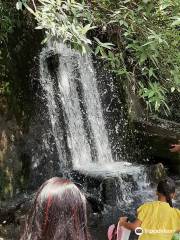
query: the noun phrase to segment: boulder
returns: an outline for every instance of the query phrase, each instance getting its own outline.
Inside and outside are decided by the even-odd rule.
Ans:
[[[148,174],[149,182],[155,183],[157,184],[160,180],[164,179],[167,175],[167,171],[163,164],[161,163],[157,163],[159,164],[152,165],[147,168]]]

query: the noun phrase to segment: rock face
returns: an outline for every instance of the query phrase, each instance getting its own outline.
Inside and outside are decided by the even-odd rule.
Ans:
[[[180,138],[180,119],[179,110],[180,104],[178,104],[180,100],[179,95],[174,94],[174,98],[169,99],[170,114],[168,116],[161,112],[152,114],[147,111],[145,103],[135,95],[133,90],[133,86],[129,86],[127,90],[127,97],[129,105],[128,107],[129,111],[129,116],[131,120],[131,127],[133,131],[130,141],[133,145],[134,158],[139,162],[144,163],[150,162],[151,163],[157,163],[161,162],[168,167],[171,173],[180,174],[180,155],[173,153],[169,151],[171,144],[177,143]],[[130,151],[132,146],[129,146]]]
[[[180,172],[180,155],[177,153],[171,153],[169,149],[170,149],[171,144],[177,143],[180,138],[180,124],[175,122],[173,122],[158,118],[152,118],[147,120],[137,119],[134,120],[134,125],[136,129],[137,133],[136,135],[137,139],[140,139],[140,143],[139,143],[142,147],[144,154],[144,159],[149,159],[150,163],[157,163],[161,162],[167,167],[168,167],[170,172],[172,173],[179,174]]]
[[[31,160],[26,147],[27,137],[31,120],[35,110],[34,103],[37,96],[36,94],[38,89],[38,76],[37,67],[38,61],[37,57],[41,48],[42,34],[34,30],[35,23],[28,14],[18,14],[14,6],[15,6],[16,1],[6,4],[12,12],[12,16],[13,27],[12,32],[8,34],[8,39],[6,43],[6,50],[2,52],[3,59],[1,59],[1,64],[5,70],[5,74],[1,78],[2,82],[7,83],[8,89],[7,93],[1,89],[1,82],[0,83],[0,200],[12,198],[20,192],[26,189],[29,179],[29,171],[31,163]],[[8,56],[4,54],[8,52]]]
[[[96,175],[92,174],[84,173],[80,171],[72,171],[70,175],[71,179],[80,187],[85,194],[90,204],[92,204],[92,208],[94,212],[101,212],[104,208],[106,206],[117,207],[118,202],[122,203],[122,207],[126,205],[125,200],[125,196],[129,191],[129,195],[137,190],[138,190],[138,183],[136,182],[131,174],[122,174],[118,177],[119,176],[105,176],[96,174]],[[124,191],[124,188],[126,188],[126,191]],[[136,198],[135,195],[134,198]]]
[[[23,176],[21,177],[20,178],[22,171],[21,152],[19,151],[22,137],[22,132],[17,123],[15,119],[16,118],[9,118],[7,113],[5,110],[6,106],[6,101],[3,102],[4,109],[1,109],[0,118],[0,183],[1,181],[0,188],[0,197],[1,199],[5,199],[9,197],[12,197],[17,193],[18,189],[18,184],[19,186],[24,183],[22,182],[24,181]]]

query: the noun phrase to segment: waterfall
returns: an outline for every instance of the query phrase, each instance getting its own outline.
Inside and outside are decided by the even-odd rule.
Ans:
[[[57,164],[53,165],[56,169],[51,175],[60,173],[62,176],[67,177],[76,183],[80,183],[82,191],[84,191],[92,202],[95,207],[100,203],[100,207],[103,218],[102,223],[107,227],[112,221],[116,222],[120,214],[126,214],[131,216],[135,213],[136,209],[141,203],[153,199],[153,191],[148,179],[148,173],[145,166],[128,162],[128,154],[125,156],[126,151],[122,151],[126,136],[125,120],[121,111],[123,106],[114,90],[108,91],[109,83],[111,88],[114,84],[114,81],[103,77],[106,72],[97,67],[97,78],[92,59],[90,55],[82,55],[76,51],[59,42],[55,41],[47,44],[40,54],[40,82],[42,91],[43,103],[47,112],[46,120],[48,127],[48,134],[52,137],[51,141],[43,140],[47,151],[53,149],[53,154],[55,151],[55,160],[50,156],[49,160],[59,164],[59,169]],[[38,157],[35,154],[35,162]],[[120,134],[121,132],[121,138],[119,142]],[[97,228],[96,232],[100,231]]]
[[[57,150],[59,155],[59,159],[61,167],[67,169],[69,164],[69,158],[71,158],[73,169],[86,168],[94,163],[101,165],[104,165],[113,162],[111,151],[111,147],[109,143],[102,110],[100,98],[97,87],[97,80],[90,55],[82,56],[61,43],[55,42],[49,44],[42,52],[40,58],[40,80],[44,93],[47,104],[53,134]],[[52,60],[54,64],[50,64]]]
[[[43,50],[40,56],[40,81],[43,91],[44,101],[48,110],[47,115],[49,119],[52,134],[54,138],[54,143],[56,147],[59,159],[59,169],[63,174],[67,172],[69,177],[76,182],[82,181],[78,179],[83,179],[85,191],[101,199],[110,205],[114,205],[120,209],[127,209],[131,210],[135,202],[138,203],[143,199],[145,200],[151,198],[151,191],[147,192],[149,185],[147,178],[147,173],[144,166],[134,164],[124,161],[114,161],[112,156],[111,147],[116,147],[111,145],[108,137],[108,133],[106,127],[107,123],[104,118],[96,74],[90,54],[83,56],[79,53],[58,42],[50,42]],[[93,187],[96,182],[99,183]]]

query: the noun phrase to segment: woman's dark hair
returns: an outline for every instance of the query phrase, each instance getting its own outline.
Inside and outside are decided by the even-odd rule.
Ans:
[[[171,194],[175,193],[175,182],[170,178],[169,177],[165,178],[166,179],[160,181],[157,187],[157,192],[165,196],[166,197],[166,201],[168,202],[171,207],[173,207],[172,201]]]
[[[20,239],[23,240],[89,240],[89,236],[87,228],[86,205],[86,201],[84,196],[76,186],[71,181],[64,179],[56,178],[52,178],[44,183],[40,188],[37,193],[35,200],[27,221],[24,233]]]

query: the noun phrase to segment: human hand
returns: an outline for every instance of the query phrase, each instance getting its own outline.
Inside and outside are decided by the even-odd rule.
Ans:
[[[172,144],[171,147],[173,147],[169,150],[173,153],[178,152],[180,152],[180,144]]]
[[[123,223],[127,222],[128,218],[126,217],[120,217],[119,222],[120,226],[123,226]]]

